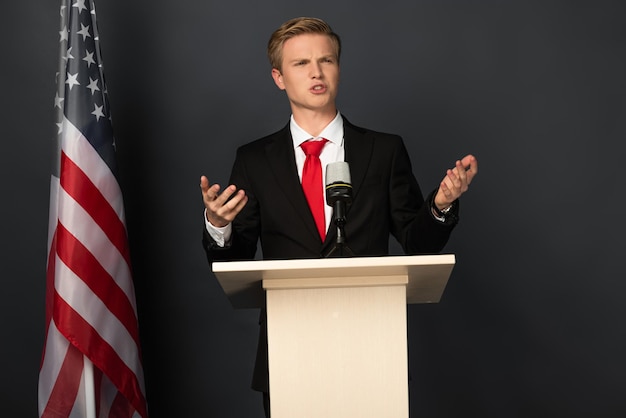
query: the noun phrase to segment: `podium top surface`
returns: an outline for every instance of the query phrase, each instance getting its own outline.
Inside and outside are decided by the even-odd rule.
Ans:
[[[438,302],[442,294],[455,262],[455,256],[451,254],[432,255],[365,257],[310,259],[270,260],[215,262],[212,265],[213,272],[235,308],[250,308],[264,306],[264,291],[262,287],[262,280],[283,279],[300,279],[353,277],[408,276],[407,295],[407,303],[427,303]]]

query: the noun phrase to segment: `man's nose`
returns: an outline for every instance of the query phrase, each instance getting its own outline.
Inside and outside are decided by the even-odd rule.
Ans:
[[[321,66],[319,63],[313,63],[311,67],[311,77],[314,78],[322,78],[323,76],[323,74]]]

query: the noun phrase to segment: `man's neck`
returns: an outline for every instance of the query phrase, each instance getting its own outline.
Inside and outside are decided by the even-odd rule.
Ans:
[[[314,111],[299,109],[297,111],[293,108],[293,116],[295,121],[302,129],[310,134],[314,137],[317,137],[333,120],[337,115],[337,109],[332,109],[331,111],[325,112]]]

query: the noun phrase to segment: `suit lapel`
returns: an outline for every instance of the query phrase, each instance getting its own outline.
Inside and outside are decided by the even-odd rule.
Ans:
[[[294,213],[301,218],[304,223],[311,234],[319,237],[315,223],[299,180],[293,147],[293,142],[289,128],[289,125],[276,134],[273,140],[266,147],[266,158],[276,178],[276,183],[281,192],[285,195],[286,199],[293,207]]]
[[[349,164],[350,173],[353,190],[353,198],[358,194],[364,181],[368,168],[373,150],[373,138],[352,125],[344,118],[345,161]]]
[[[358,194],[364,181],[370,161],[373,150],[373,138],[349,123],[344,116],[344,138],[345,160],[349,165],[350,174],[353,191],[353,199]],[[321,254],[327,253],[335,242],[337,234],[335,226],[331,223]],[[349,208],[346,214],[349,215],[351,208]]]

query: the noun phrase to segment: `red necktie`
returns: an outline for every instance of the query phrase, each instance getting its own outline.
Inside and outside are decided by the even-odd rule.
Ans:
[[[309,140],[300,145],[306,155],[306,159],[304,164],[302,178],[302,186],[322,241],[325,241],[326,231],[325,214],[324,205],[322,171],[321,163],[319,156],[327,141],[326,138],[318,141]]]

